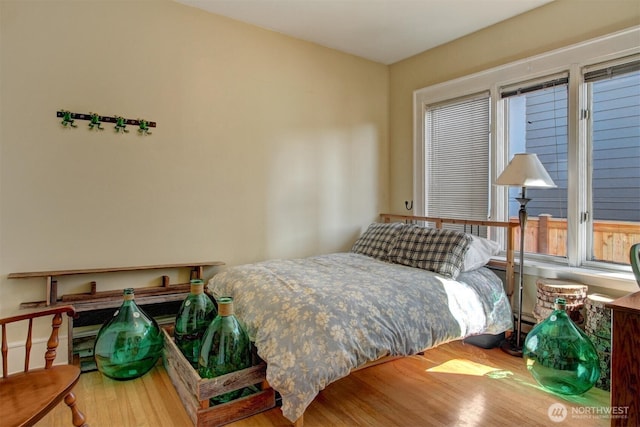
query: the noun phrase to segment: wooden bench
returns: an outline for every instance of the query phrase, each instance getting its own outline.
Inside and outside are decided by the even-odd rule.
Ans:
[[[97,281],[91,281],[89,292],[58,295],[58,279],[66,276],[87,275],[92,276],[101,274],[148,271],[153,270],[190,269],[190,279],[203,279],[204,269],[223,266],[225,262],[215,261],[202,262],[156,265],[82,269],[10,273],[8,279],[28,279],[41,278],[45,279],[46,297],[44,301],[22,302],[20,308],[38,308],[60,305],[73,305],[76,314],[75,318],[69,318],[68,327],[68,356],[70,361],[86,370],[93,370],[93,342],[100,326],[122,302],[122,289],[99,291]],[[189,292],[190,283],[171,284],[168,276],[164,275],[160,279],[160,286],[135,288],[136,303],[154,317],[161,315],[171,318],[177,313],[177,307]],[[74,327],[96,325],[93,329],[86,330],[75,336]]]

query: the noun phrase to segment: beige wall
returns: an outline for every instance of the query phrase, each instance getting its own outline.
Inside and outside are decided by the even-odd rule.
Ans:
[[[235,264],[277,257],[292,257],[348,249],[362,229],[388,206],[388,67],[169,1],[4,1],[0,2],[1,97],[0,178],[0,310],[3,316],[17,311],[19,302],[44,299],[44,280],[7,280],[11,272],[219,260]],[[60,109],[146,119],[159,123],[152,136],[116,134],[109,123],[104,131],[88,131],[86,121],[77,121],[78,129],[63,128],[54,113]],[[75,285],[61,281],[61,294],[88,288],[88,276]],[[125,279],[113,287],[136,286],[147,279]]]
[[[557,0],[544,6],[493,26],[390,66],[389,124],[390,128],[390,212],[405,212],[404,201],[413,199],[413,92],[418,89],[474,73],[565,46],[573,44],[640,24],[640,7],[637,0]]]

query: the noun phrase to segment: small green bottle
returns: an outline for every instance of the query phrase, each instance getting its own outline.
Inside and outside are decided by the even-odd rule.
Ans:
[[[190,292],[181,305],[175,320],[174,338],[177,346],[195,369],[198,369],[198,361],[200,354],[201,343],[206,329],[217,314],[215,307],[212,301],[204,291],[204,282],[198,278],[190,281]]]
[[[199,363],[199,373],[202,378],[211,378],[251,367],[252,363],[250,341],[247,333],[242,325],[234,315],[233,299],[229,297],[218,298],[218,314],[208,327],[203,340]],[[243,393],[242,389],[211,398],[210,403],[214,405],[227,402],[237,398]]]
[[[98,370],[106,376],[116,380],[127,380],[142,376],[152,368],[160,358],[163,346],[163,338],[159,327],[155,320],[149,316],[134,302],[134,289],[129,288],[124,290],[123,302],[119,309],[115,311],[113,317],[104,324],[99,331],[94,346],[94,355]]]
[[[523,353],[527,368],[539,384],[547,390],[564,395],[576,395],[583,394],[594,386],[600,375],[599,359],[595,348],[587,336],[573,322],[565,311],[566,301],[558,297],[555,302],[555,309],[549,317],[534,327],[528,334],[524,344]]]

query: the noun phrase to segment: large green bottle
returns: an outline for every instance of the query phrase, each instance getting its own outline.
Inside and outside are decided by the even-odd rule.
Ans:
[[[134,289],[130,288],[124,290],[123,303],[110,320],[105,323],[98,332],[94,347],[94,354],[98,370],[103,374],[113,379],[120,380],[126,380],[136,378],[145,374],[155,365],[161,355],[163,344],[162,334],[155,320],[147,315],[134,301]]]
[[[534,327],[528,335],[524,343],[523,354],[528,369],[539,384],[548,390],[557,393],[567,395],[579,395],[591,389],[599,378],[600,372],[598,356],[595,348],[587,336],[574,324],[565,311],[566,301],[558,297],[555,302],[555,309],[549,317]]]
[[[234,314],[233,298],[223,297],[218,300],[218,314],[208,327],[203,340],[199,363],[199,373],[202,378],[210,378],[247,368],[252,366],[250,341],[247,333]],[[211,398],[209,403],[214,404],[224,403],[237,398],[243,393],[242,389]]]
[[[198,361],[200,354],[201,345],[204,334],[208,326],[215,317],[217,313],[214,305],[210,298],[204,292],[204,282],[198,278],[190,281],[190,292],[181,305],[175,320],[174,338],[177,346],[195,369],[198,369]]]

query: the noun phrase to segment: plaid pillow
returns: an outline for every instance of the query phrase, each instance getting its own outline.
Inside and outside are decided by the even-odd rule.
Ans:
[[[372,223],[364,233],[357,239],[352,248],[351,252],[369,256],[384,261],[388,261],[389,253],[393,247],[400,232],[405,225],[402,223]]]
[[[403,229],[389,255],[389,260],[396,263],[432,271],[454,279],[458,276],[462,268],[465,254],[471,242],[471,237],[463,233],[451,230],[430,228],[413,225]]]

